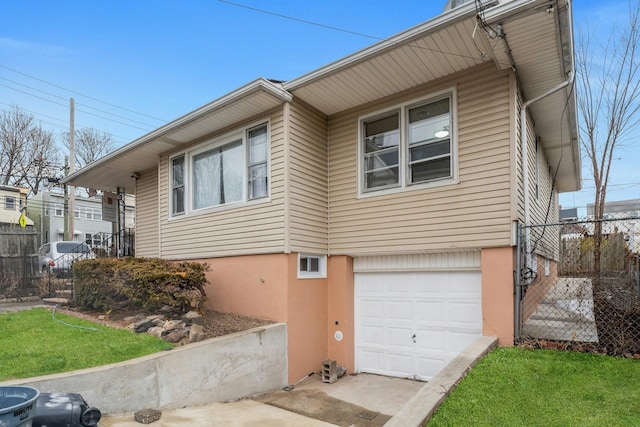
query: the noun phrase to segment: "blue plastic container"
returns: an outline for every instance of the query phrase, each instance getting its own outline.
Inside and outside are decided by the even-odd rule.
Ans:
[[[0,386],[0,427],[32,427],[32,419],[35,412],[36,402],[40,393],[37,389],[25,386]]]

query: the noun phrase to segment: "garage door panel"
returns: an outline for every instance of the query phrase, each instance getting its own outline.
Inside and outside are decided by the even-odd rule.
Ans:
[[[409,349],[413,346],[413,342],[412,337],[414,334],[413,329],[410,327],[398,328],[400,327],[390,327],[386,329],[388,337],[388,344],[393,347],[404,347],[405,349]]]
[[[374,373],[380,373],[384,372],[385,368],[385,362],[384,364],[385,356],[385,351],[363,350],[359,356],[362,360],[362,363],[369,367],[370,371]]]
[[[377,319],[381,317],[385,312],[384,301],[379,299],[378,300],[364,299],[361,302],[361,313],[363,318],[366,319],[370,318],[373,319]]]
[[[403,321],[412,320],[412,301],[386,301],[386,318],[391,321]]]
[[[392,372],[394,376],[407,377],[412,375],[413,367],[413,362],[412,357],[404,353],[389,353],[387,357],[387,367],[386,365],[387,372]]]
[[[480,296],[481,290],[481,278],[477,273],[467,272],[460,272],[455,275],[455,278],[450,276],[451,280],[447,283],[446,290],[448,296],[458,298],[476,298]]]
[[[401,296],[405,296],[412,291],[412,284],[410,280],[402,281],[394,280],[394,275],[390,274],[387,274],[384,279],[386,286],[386,290],[388,294],[393,295],[398,294]]]
[[[416,337],[414,345],[417,351],[440,351],[444,348],[445,342],[445,332],[441,330],[431,330],[423,329],[415,332]]]
[[[361,339],[362,344],[370,346],[375,345],[383,346],[385,344],[384,335],[384,329],[377,326],[378,325],[372,326],[363,325],[361,329],[362,330]]]
[[[411,377],[427,380],[441,370],[449,361],[481,335],[482,327],[481,296],[481,281],[479,272],[394,272],[356,273],[355,279],[356,297],[356,367],[358,371],[405,377]]]
[[[446,317],[446,322],[449,323],[454,324],[459,327],[469,326],[470,327],[478,325],[481,321],[482,317],[481,307],[478,303],[464,302],[456,302],[447,304]]]
[[[416,321],[422,323],[441,323],[444,316],[444,303],[441,301],[415,301],[414,305],[415,307],[414,316]]]

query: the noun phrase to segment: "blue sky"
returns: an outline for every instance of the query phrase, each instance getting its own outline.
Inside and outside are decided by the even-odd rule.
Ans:
[[[243,7],[216,0],[159,0],[63,1],[21,1],[0,0],[0,110],[17,105],[35,116],[43,126],[58,134],[69,127],[69,97],[74,97],[76,106],[75,127],[91,127],[112,134],[117,146],[122,145],[259,77],[286,80],[292,79],[343,57],[440,14],[446,1],[419,1],[399,0],[388,2],[354,0],[311,2],[264,0],[237,0]],[[599,35],[607,37],[609,27],[625,17],[629,0],[581,0],[573,2],[575,27],[597,29]],[[620,151],[614,166],[608,200],[640,198],[640,173],[636,165],[640,148],[636,145]],[[593,186],[586,169],[583,173],[583,191],[561,195],[562,207],[579,207],[581,215],[592,198]],[[300,22],[309,21],[352,32],[344,32]],[[263,13],[248,8],[263,9],[273,14]],[[276,15],[285,15],[299,20],[287,19]]]

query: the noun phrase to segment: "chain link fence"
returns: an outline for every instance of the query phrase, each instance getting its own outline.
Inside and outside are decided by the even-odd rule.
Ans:
[[[640,221],[635,216],[597,221],[576,221],[551,224],[520,226],[518,234],[518,251],[516,275],[516,343],[529,346],[599,352],[615,355],[640,355]]]

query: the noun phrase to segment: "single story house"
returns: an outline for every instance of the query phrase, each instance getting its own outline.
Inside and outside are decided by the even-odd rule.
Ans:
[[[291,382],[321,368],[323,359],[332,359],[352,372],[364,372],[428,380],[480,335],[497,336],[501,345],[514,345],[514,314],[515,224],[557,220],[559,192],[579,190],[581,165],[577,125],[571,3],[564,0],[496,0],[481,2],[464,2],[421,24],[285,83],[259,78],[155,130],[63,179],[72,185],[136,194],[136,256],[206,262],[209,267],[208,308],[272,319],[288,323],[288,369]]]

